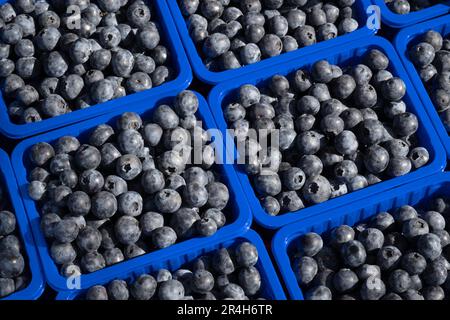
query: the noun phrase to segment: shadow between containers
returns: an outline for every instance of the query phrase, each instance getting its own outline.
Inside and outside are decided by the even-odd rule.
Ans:
[[[380,212],[387,211],[397,208],[403,205],[422,205],[435,196],[450,196],[450,173],[440,173],[424,179],[393,189],[388,192],[382,193],[367,199],[352,203],[324,214],[284,227],[277,232],[272,241],[272,250],[274,257],[282,278],[287,288],[288,293],[291,299],[300,300],[304,300],[303,293],[297,281],[291,266],[290,256],[298,247],[300,237],[306,233],[313,232],[320,234],[324,233],[339,225],[346,224],[352,226],[358,223],[366,220]]]
[[[372,0],[374,4],[380,8],[381,18],[382,22],[391,27],[396,28],[403,28],[412,25],[446,14],[450,11],[450,1],[447,0],[442,3],[436,4],[430,7],[404,15],[395,13],[389,8],[383,0]]]
[[[0,300],[34,300],[39,298],[43,292],[45,285],[40,262],[36,250],[36,246],[32,236],[31,227],[27,217],[20,197],[18,188],[9,157],[4,151],[0,149],[0,179],[3,183],[4,190],[7,192],[10,200],[11,210],[15,213],[17,229],[23,245],[24,246],[23,250],[26,254],[25,260],[30,274],[30,281],[25,288],[1,299]]]
[[[152,0],[157,13],[158,19],[157,21],[161,27],[164,38],[164,42],[170,51],[172,67],[177,73],[176,78],[157,87],[89,107],[85,109],[73,111],[67,114],[42,120],[38,122],[26,124],[16,124],[11,121],[2,93],[0,91],[0,121],[2,124],[0,127],[0,132],[6,136],[13,139],[20,139],[24,138],[75,123],[101,115],[113,112],[146,100],[180,91],[188,87],[193,78],[191,69],[173,20],[171,16],[165,0]],[[0,0],[0,4],[7,2],[6,0]]]
[[[409,110],[416,114],[419,120],[418,136],[420,141],[420,145],[426,147],[430,154],[430,161],[427,165],[404,176],[390,179],[357,191],[303,209],[292,213],[287,213],[276,216],[271,216],[264,211],[257,197],[247,174],[235,164],[237,174],[248,199],[252,212],[257,223],[268,229],[276,229],[299,220],[303,220],[309,217],[323,213],[331,209],[342,206],[354,201],[377,194],[418,179],[444,170],[446,163],[444,150],[434,129],[422,105],[406,72],[403,68],[399,58],[391,44],[386,40],[380,37],[369,37],[358,42],[337,48],[331,51],[318,53],[314,55],[304,56],[300,59],[277,65],[270,68],[228,81],[215,86],[210,93],[208,100],[217,124],[222,133],[227,135],[227,139],[233,140],[227,132],[227,125],[223,115],[222,106],[230,102],[241,85],[246,84],[263,85],[269,81],[272,76],[278,74],[287,75],[301,68],[308,67],[318,60],[325,59],[332,63],[340,65],[354,64],[358,63],[362,55],[370,49],[378,49],[386,54],[390,60],[389,69],[393,74],[404,80],[407,90],[404,100]]]
[[[124,111],[135,112],[141,115],[144,120],[148,119],[155,107],[161,104],[172,102],[176,94],[144,102],[117,112],[92,119],[70,126],[27,139],[18,144],[12,155],[15,173],[26,212],[31,223],[34,238],[38,246],[38,251],[48,283],[55,291],[64,291],[68,289],[66,280],[59,272],[58,268],[51,258],[46,240],[40,228],[40,215],[34,201],[28,196],[27,187],[27,171],[30,167],[30,161],[27,153],[31,146],[38,142],[53,142],[63,135],[70,135],[78,137],[81,141],[86,140],[88,134],[94,130],[97,125],[105,123],[115,126],[115,121]],[[205,238],[197,237],[177,243],[167,248],[151,252],[143,255],[105,268],[98,271],[81,276],[81,287],[85,288],[103,279],[109,279],[112,274],[119,274],[147,261],[157,260],[160,256],[173,255],[189,252],[192,248],[231,238],[243,233],[251,226],[252,216],[234,169],[232,165],[221,165],[216,167],[216,171],[220,172],[223,182],[228,186],[230,193],[230,198],[227,217],[231,222],[220,229],[213,236]],[[216,128],[216,125],[205,100],[200,94],[196,93],[200,103],[196,116],[203,121],[203,129]],[[217,149],[218,155],[222,154],[223,150]]]
[[[192,65],[193,70],[196,76],[202,81],[213,85],[238,77],[245,75],[258,70],[263,70],[271,66],[288,61],[301,56],[323,51],[342,45],[356,41],[375,34],[377,30],[367,27],[367,22],[369,15],[368,8],[371,4],[370,0],[355,0],[354,9],[357,13],[357,20],[360,26],[356,31],[330,40],[325,41],[287,53],[283,53],[279,56],[266,59],[251,65],[247,65],[237,69],[217,72],[213,72],[208,70],[203,62],[202,58],[199,54],[195,45],[189,34],[185,19],[181,12],[177,0],[167,0],[168,5],[176,25],[188,57]]]
[[[450,14],[442,17],[424,22],[401,30],[396,37],[394,41],[395,47],[406,70],[410,77],[412,82],[415,87],[420,98],[445,148],[447,157],[450,158],[450,136],[441,120],[427,91],[414,65],[410,60],[408,56],[408,49],[413,45],[418,43],[420,36],[427,32],[429,30],[433,30],[445,35],[450,35]]]
[[[98,279],[95,284],[106,284],[115,279],[122,279],[126,281],[133,280],[141,274],[146,273],[152,274],[160,269],[164,268],[173,272],[184,265],[192,261],[198,257],[220,248],[228,248],[244,241],[248,241],[255,245],[258,251],[259,259],[256,266],[261,275],[262,283],[262,296],[271,300],[286,300],[286,297],[266,249],[263,242],[257,233],[252,230],[248,231],[232,239],[210,242],[202,246],[194,246],[190,252],[180,252],[170,255],[166,254],[158,259],[150,259],[144,263],[137,265],[132,269],[126,270],[125,273],[112,275],[107,279]],[[85,293],[88,290],[84,290],[60,292],[55,299],[59,300],[76,300],[80,295]]]

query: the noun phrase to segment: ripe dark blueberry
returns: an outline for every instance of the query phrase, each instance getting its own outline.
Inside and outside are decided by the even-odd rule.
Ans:
[[[383,246],[384,242],[384,237],[383,233],[379,230],[374,228],[367,228],[358,235],[358,240],[364,245],[365,249],[369,252],[379,249]]]
[[[301,241],[300,252],[305,255],[310,256],[314,256],[321,250],[323,246],[323,242],[321,237],[317,234],[312,232],[304,235],[301,239]]]
[[[438,261],[433,261],[429,263],[428,263],[427,267],[423,273],[423,274],[422,278],[425,284],[429,286],[439,286],[445,283],[448,275],[448,271],[445,265],[441,262],[437,260]]]
[[[365,300],[378,300],[382,298],[385,294],[386,292],[386,287],[383,281],[378,277],[371,276],[366,279],[363,283],[360,290],[360,294],[362,299]]]
[[[365,262],[367,255],[366,251],[363,245],[359,241],[353,240],[349,240],[351,241],[346,242],[341,246],[340,250],[341,256],[346,266],[354,268],[360,266]]]
[[[403,223],[402,228],[402,233],[408,238],[415,238],[422,235],[428,234],[429,230],[429,226],[428,226],[427,222],[422,219],[418,218],[413,218]]]
[[[390,273],[388,281],[389,286],[392,291],[399,294],[406,292],[411,286],[411,279],[408,273],[405,271],[401,269],[397,269]]]
[[[358,277],[357,276],[354,272],[349,269],[341,269],[334,275],[333,279],[333,283],[334,287],[337,291],[342,293],[345,292],[352,290],[356,285],[358,281]]]
[[[296,259],[293,263],[293,269],[297,279],[300,285],[306,285],[312,281],[316,275],[318,270],[318,267],[316,262],[313,258],[309,257],[303,257]]]
[[[426,259],[433,260],[437,259],[441,254],[442,252],[442,248],[439,237],[437,235],[430,233],[426,234],[424,234],[419,237],[417,241],[417,248],[419,253],[423,255]]]
[[[380,267],[382,271],[389,270],[393,269],[394,268],[400,263],[401,253],[399,249],[393,246],[384,246],[378,251],[377,258],[377,263]]]
[[[164,226],[164,227],[159,228],[155,229],[152,233],[152,242],[155,247],[159,249],[161,248],[165,248],[175,243],[177,239],[177,236],[175,232],[172,228]]]

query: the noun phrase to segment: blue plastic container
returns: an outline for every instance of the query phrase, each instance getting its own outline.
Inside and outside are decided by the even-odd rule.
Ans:
[[[259,70],[263,70],[271,66],[297,58],[308,55],[314,52],[326,51],[330,48],[337,47],[349,42],[353,42],[371,35],[375,34],[377,30],[368,28],[366,22],[368,17],[367,8],[371,5],[370,0],[357,0],[353,6],[355,17],[359,24],[359,29],[349,34],[340,36],[334,39],[317,43],[317,44],[299,49],[288,53],[284,53],[279,56],[266,59],[254,64],[244,66],[238,69],[216,72],[209,71],[206,67],[201,56],[199,54],[195,45],[190,36],[186,25],[185,18],[182,14],[178,4],[177,0],[167,0],[171,12],[195,74],[201,81],[211,84],[215,84]]]
[[[108,123],[114,127],[117,119],[122,112],[115,113],[102,116],[25,140],[18,145],[13,152],[12,161],[22,197],[32,228],[33,234],[38,245],[38,250],[44,270],[47,281],[52,288],[58,291],[67,290],[66,279],[60,275],[57,265],[53,261],[49,253],[49,248],[40,227],[40,215],[34,201],[27,194],[27,173],[31,166],[28,154],[29,149],[37,142],[54,142],[60,137],[67,135],[77,136],[81,141],[86,141],[88,136],[99,124]],[[190,252],[192,248],[204,246],[209,243],[233,237],[241,234],[250,227],[252,217],[247,203],[232,165],[222,165],[216,167],[217,172],[221,174],[224,183],[229,187],[230,195],[228,218],[228,224],[222,228],[213,236],[206,238],[193,238],[176,244],[168,248],[152,252],[136,258],[128,260],[95,272],[81,276],[81,282],[84,287],[90,286],[99,279],[105,279],[114,274],[119,274],[132,269],[134,266],[157,260],[162,256],[169,255],[176,255],[180,252]],[[164,97],[164,98],[155,99],[121,110],[135,112],[141,115],[144,120],[148,118],[154,108],[164,103],[172,103],[174,96]],[[204,129],[217,127],[215,123],[204,98],[198,94],[200,105],[197,115],[202,120]]]
[[[223,116],[222,107],[228,103],[235,101],[235,97],[240,86],[244,84],[253,84],[259,86],[265,86],[272,76],[278,74],[287,75],[301,68],[308,68],[315,62],[321,59],[325,59],[332,63],[342,66],[358,64],[362,56],[370,49],[378,49],[386,54],[390,59],[389,70],[395,75],[403,79],[407,87],[407,91],[404,100],[411,112],[415,113],[420,122],[418,133],[420,144],[428,149],[430,153],[430,162],[425,166],[404,176],[391,179],[325,202],[320,204],[314,205],[296,212],[271,216],[264,211],[253,189],[248,176],[242,169],[237,169],[239,179],[246,194],[256,221],[266,228],[275,229],[299,220],[322,213],[365,197],[371,196],[375,194],[443,170],[445,166],[445,157],[443,148],[419,99],[394,49],[388,41],[379,37],[371,37],[360,41],[306,57],[297,61],[282,64],[223,83],[213,88],[209,97],[209,102],[217,124],[222,132],[226,131],[227,125]]]
[[[154,7],[156,10],[153,14],[160,25],[162,34],[162,39],[170,51],[172,58],[171,66],[177,76],[172,80],[158,87],[147,90],[103,103],[81,110],[77,110],[64,115],[29,124],[16,124],[11,121],[2,95],[0,92],[0,132],[9,137],[15,139],[20,139],[78,122],[118,110],[125,110],[127,106],[132,106],[139,102],[181,91],[183,89],[187,88],[192,80],[192,73],[183,47],[165,0],[153,0]],[[0,0],[0,5],[8,1]]]
[[[36,250],[36,246],[32,236],[31,228],[22,202],[20,198],[17,184],[8,155],[4,151],[0,149],[0,180],[6,196],[8,195],[10,200],[11,209],[15,214],[19,232],[24,248],[26,254],[25,259],[27,266],[31,276],[30,281],[25,288],[10,295],[0,300],[34,300],[40,297],[43,291],[45,286],[40,263]]]
[[[402,28],[422,22],[445,14],[450,12],[450,1],[442,1],[442,2],[419,11],[412,12],[408,14],[403,15],[395,13],[389,8],[383,0],[373,0],[374,4],[380,7],[381,18],[382,22],[391,27],[396,28]]]
[[[274,257],[291,299],[303,300],[303,295],[291,266],[291,261],[290,259],[297,250],[300,237],[306,233],[311,232],[322,234],[340,225],[345,224],[352,226],[367,219],[372,216],[384,211],[389,211],[404,205],[419,206],[426,205],[428,201],[438,196],[450,196],[450,173],[440,173],[430,177],[393,189],[388,192],[381,193],[364,200],[354,202],[338,209],[330,211],[324,214],[296,223],[284,227],[278,231],[272,241],[272,250]]]
[[[413,63],[409,60],[408,53],[408,49],[419,42],[422,35],[429,30],[434,30],[448,36],[450,33],[450,14],[442,17],[435,19],[406,28],[400,31],[395,39],[395,46],[405,68],[408,73],[427,112],[446,150],[447,158],[450,158],[450,137],[441,120],[438,113],[435,109],[434,105]]]
[[[234,246],[245,241],[251,242],[257,247],[259,258],[256,268],[260,271],[262,281],[261,296],[269,300],[285,300],[286,298],[274,268],[263,242],[257,233],[252,230],[248,230],[247,232],[233,239],[220,239],[219,241],[209,242],[205,245],[192,247],[189,252],[178,251],[170,254],[161,255],[159,258],[149,259],[143,263],[137,264],[132,268],[124,270],[120,273],[112,274],[108,277],[98,277],[93,285],[102,284],[106,284],[115,279],[121,279],[130,282],[143,273],[153,274],[159,270],[164,268],[173,272],[196,259],[198,257],[204,255],[221,248],[226,248]],[[57,295],[57,300],[74,300],[86,291],[88,287],[84,287],[80,290],[62,292]]]

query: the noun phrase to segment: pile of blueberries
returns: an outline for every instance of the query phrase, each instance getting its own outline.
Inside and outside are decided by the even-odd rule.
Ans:
[[[66,276],[76,273],[89,273],[148,252],[168,247],[181,240],[197,236],[211,236],[226,223],[226,217],[222,210],[226,208],[229,198],[228,187],[220,182],[220,177],[213,167],[214,161],[205,155],[199,165],[191,165],[189,157],[194,145],[194,140],[199,141],[196,146],[207,156],[212,148],[207,134],[196,121],[195,113],[199,104],[197,97],[192,91],[183,91],[173,100],[173,107],[163,104],[153,109],[152,122],[144,123],[137,113],[127,112],[117,119],[116,129],[107,124],[98,125],[88,136],[88,143],[81,144],[77,138],[70,136],[60,137],[53,146],[45,142],[36,143],[30,150],[31,161],[35,168],[29,172],[28,196],[36,200],[42,216],[41,223],[42,231],[49,242],[50,253],[55,263],[61,266],[61,273]]]
[[[11,120],[16,123],[30,123],[65,114],[77,109],[81,109],[158,86],[169,80],[172,72],[167,65],[169,53],[167,48],[161,44],[161,37],[158,25],[150,20],[155,17],[155,11],[141,0],[18,0],[0,5],[0,74],[1,86]],[[81,19],[76,16],[81,13]]]
[[[385,0],[385,2],[390,10],[397,14],[407,14],[411,12],[419,11],[432,6],[438,2],[440,1],[432,0]]]
[[[23,246],[18,234],[18,228],[15,215],[14,213],[8,210],[10,208],[8,196],[0,184],[0,269],[0,298],[7,296],[24,288],[29,284],[29,276],[27,266],[26,256],[24,252]]]
[[[429,160],[429,153],[425,148],[419,147],[416,135],[419,125],[417,117],[408,111],[403,98],[406,92],[405,82],[388,71],[389,60],[380,50],[374,49],[366,53],[361,63],[343,69],[324,60],[314,63],[309,70],[301,69],[288,76],[276,75],[268,80],[268,85],[260,90],[253,85],[242,85],[237,92],[237,101],[224,105],[223,114],[229,126],[233,130],[237,144],[242,146],[246,157],[244,169],[252,178],[253,185],[266,212],[271,215],[299,210],[307,206],[314,205],[387,179],[404,175],[426,164]],[[278,144],[260,144],[266,140],[271,141],[274,134],[278,135]],[[251,136],[252,129],[256,130],[257,138]]]
[[[261,275],[255,266],[258,261],[258,252],[255,246],[248,242],[243,242],[232,249],[223,248],[201,257],[197,258],[188,269],[180,269],[172,273],[165,269],[160,269],[156,274],[156,278],[148,274],[141,274],[130,284],[122,280],[114,280],[105,286],[97,285],[89,288],[85,296],[85,300],[148,300],[152,299],[167,300],[214,300],[218,299],[235,300],[262,299],[258,297],[261,286]]]
[[[345,224],[333,229],[326,237],[326,246],[320,235],[311,232],[304,235],[300,240],[292,265],[299,284],[304,291],[305,299],[312,300],[380,300],[442,300],[450,297],[450,280],[448,276],[450,253],[449,218],[450,200],[438,197],[431,201],[428,211],[405,205],[389,213],[385,212],[379,213],[366,223],[357,224],[353,229]]]
[[[450,37],[444,38],[440,33],[433,30],[430,30],[421,37],[420,42],[413,46],[409,50],[409,58],[416,67],[420,77],[429,94],[440,117],[447,131],[450,132]]]
[[[191,37],[201,53],[207,68],[213,71],[220,71],[239,68],[242,66],[252,64],[264,59],[277,56],[284,52],[288,52],[355,31],[358,27],[358,21],[353,18],[353,5],[356,0],[179,0],[180,9],[186,18],[186,23]]]

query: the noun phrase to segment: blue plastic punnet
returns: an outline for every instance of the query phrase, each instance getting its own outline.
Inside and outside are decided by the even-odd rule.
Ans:
[[[44,279],[34,240],[32,235],[31,228],[20,197],[18,187],[11,165],[9,157],[4,151],[0,149],[0,178],[1,184],[4,189],[4,197],[9,197],[10,201],[11,209],[15,214],[17,226],[24,248],[26,265],[30,274],[29,284],[24,288],[0,300],[34,300],[40,297],[45,288]]]
[[[430,19],[432,19],[450,12],[450,1],[443,1],[439,3],[424,9],[417,11],[411,12],[408,14],[398,14],[392,11],[386,4],[384,0],[373,0],[374,4],[378,6],[381,14],[381,18],[382,22],[391,27],[396,28],[402,28],[420,23]]]
[[[442,17],[424,22],[401,30],[395,39],[395,47],[412,82],[413,83],[420,98],[446,150],[447,158],[450,158],[450,137],[435,108],[430,96],[427,91],[414,65],[410,60],[408,56],[408,50],[414,45],[420,42],[421,36],[429,30],[433,30],[439,32],[443,35],[450,35],[450,14]]]
[[[161,28],[161,37],[170,52],[172,59],[170,67],[172,68],[176,77],[172,80],[157,87],[137,93],[86,108],[87,109],[78,110],[59,116],[28,124],[16,124],[11,121],[2,93],[0,93],[0,132],[9,137],[15,139],[20,139],[41,133],[98,116],[119,110],[124,110],[128,107],[140,102],[178,92],[188,87],[192,79],[192,72],[180,39],[165,0],[153,0],[154,7],[156,10],[152,13]],[[0,5],[8,1],[0,0]]]
[[[173,102],[175,94],[171,96],[155,98],[145,102],[131,106],[113,114],[108,114],[73,125],[30,138],[21,142],[13,151],[12,160],[20,191],[38,248],[38,252],[43,266],[45,276],[48,283],[52,288],[58,291],[68,290],[67,280],[60,273],[57,266],[53,261],[49,252],[49,247],[40,228],[40,215],[35,202],[27,195],[27,174],[32,168],[29,157],[29,150],[36,142],[45,142],[52,143],[62,136],[69,135],[77,137],[81,142],[86,141],[90,133],[100,124],[107,123],[114,127],[117,119],[121,115],[122,111],[135,112],[141,115],[143,120],[150,119],[153,109],[162,104],[169,104]],[[226,213],[228,219],[227,225],[223,227],[214,235],[206,238],[198,237],[180,242],[170,247],[140,256],[89,274],[81,275],[81,287],[89,287],[100,279],[107,279],[112,274],[119,274],[132,269],[137,265],[145,264],[149,261],[155,261],[161,256],[177,256],[181,253],[189,253],[193,248],[201,247],[219,240],[231,238],[243,233],[250,227],[252,219],[251,213],[232,164],[226,165],[216,165],[216,171],[220,174],[223,181],[228,187],[230,192],[230,197],[228,209]],[[196,116],[202,121],[204,129],[217,128],[204,98],[197,93],[200,103],[199,109]],[[217,148],[216,153],[220,154],[224,151]]]
[[[299,241],[302,236],[309,232],[313,232],[324,235],[326,240],[327,232],[333,228],[345,224],[351,226],[364,221],[377,214],[384,211],[391,212],[395,209],[403,205],[422,206],[426,204],[435,197],[442,196],[446,197],[450,196],[450,173],[440,173],[424,179],[393,189],[388,192],[375,195],[367,199],[350,203],[338,209],[332,210],[326,213],[284,227],[278,231],[272,241],[272,250],[274,257],[282,278],[287,288],[288,295],[290,299],[300,300],[304,299],[303,293],[297,281],[291,265],[293,255],[298,251]]]
[[[237,69],[217,72],[209,71],[206,67],[201,56],[200,56],[195,44],[189,34],[185,19],[182,14],[177,0],[167,0],[171,12],[195,74],[201,81],[211,84],[215,84],[259,70],[264,70],[268,67],[304,56],[310,55],[316,52],[320,52],[327,51],[332,48],[342,46],[347,43],[351,43],[375,34],[377,30],[376,23],[371,26],[372,22],[379,22],[374,19],[367,19],[373,14],[373,10],[368,7],[371,5],[370,0],[356,0],[352,7],[355,14],[355,18],[359,24],[359,29],[346,35],[342,35],[330,40],[319,42],[311,46],[301,48],[297,50],[264,60],[251,65],[247,65]],[[369,20],[369,27],[367,22]]]
[[[260,295],[269,300],[285,300],[286,298],[283,290],[263,242],[257,233],[250,229],[245,233],[232,239],[221,239],[218,241],[212,241],[203,246],[195,246],[191,248],[191,251],[187,252],[178,251],[171,254],[166,253],[148,260],[142,263],[137,264],[132,268],[123,269],[121,273],[111,274],[107,277],[98,277],[93,285],[104,285],[115,279],[122,279],[126,281],[133,281],[137,277],[143,273],[154,274],[160,269],[167,269],[173,272],[187,264],[193,261],[198,257],[204,255],[221,248],[226,248],[235,246],[240,243],[247,241],[255,245],[258,251],[259,257],[256,267],[260,272],[262,285]],[[57,295],[57,300],[75,300],[86,292],[88,288],[82,288],[81,290],[61,292]]]
[[[425,147],[430,153],[430,161],[427,165],[404,176],[393,178],[354,192],[327,201],[323,203],[308,207],[296,212],[271,216],[264,211],[256,194],[253,189],[248,175],[240,168],[235,168],[248,200],[256,222],[266,228],[273,229],[326,212],[334,208],[345,205],[362,198],[370,197],[377,193],[384,192],[401,185],[438,172],[443,170],[446,163],[444,150],[419,98],[399,58],[391,44],[385,39],[378,37],[370,37],[365,39],[329,50],[281,64],[222,83],[213,88],[209,96],[209,103],[219,129],[226,135],[227,126],[222,109],[226,104],[236,101],[239,87],[244,84],[251,84],[264,87],[270,80],[272,76],[278,74],[286,76],[302,68],[308,69],[314,62],[323,59],[343,67],[360,63],[363,55],[371,49],[377,49],[385,53],[390,59],[389,71],[404,80],[407,90],[404,100],[409,110],[418,117],[420,125],[417,134],[421,146]],[[236,148],[228,148],[232,150]]]

